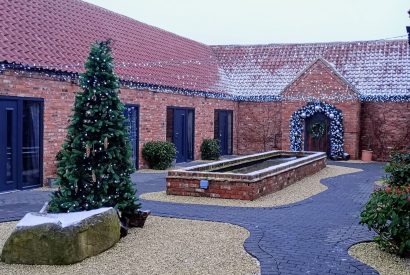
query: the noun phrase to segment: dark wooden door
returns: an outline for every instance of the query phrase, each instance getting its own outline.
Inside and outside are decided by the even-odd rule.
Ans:
[[[329,155],[330,151],[329,132],[330,124],[328,119],[325,114],[321,113],[316,113],[310,117],[305,119],[305,136],[304,149],[307,151],[314,151],[325,152]]]
[[[17,102],[5,100],[6,101],[0,101],[0,171],[0,192],[10,190],[17,189],[17,168],[17,149],[18,135],[17,131],[20,129],[17,126]]]

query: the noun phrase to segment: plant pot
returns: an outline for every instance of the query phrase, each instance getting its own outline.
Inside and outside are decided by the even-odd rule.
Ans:
[[[48,186],[51,188],[55,188],[59,186],[57,182],[57,178],[47,178]]]
[[[363,161],[368,162],[372,161],[372,153],[374,153],[370,150],[362,150],[362,154],[361,159]]]
[[[152,212],[148,211],[144,211],[138,210],[133,214],[128,217],[128,226],[131,227],[138,227],[142,228],[144,225],[147,218],[150,214]]]

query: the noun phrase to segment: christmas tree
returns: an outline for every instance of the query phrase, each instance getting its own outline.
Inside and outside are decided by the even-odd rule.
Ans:
[[[124,107],[118,96],[119,81],[113,70],[113,61],[111,56],[110,41],[93,43],[88,59],[85,64],[86,71],[80,77],[80,84],[83,91],[76,94],[73,112],[67,131],[67,137],[58,155],[57,174],[60,187],[58,191],[53,193],[49,206],[49,212],[67,212],[87,210],[111,206],[119,210],[123,215],[132,214],[140,207],[136,202],[135,190],[129,176],[134,170],[131,160],[131,152],[126,127],[124,123],[125,118],[123,114]]]

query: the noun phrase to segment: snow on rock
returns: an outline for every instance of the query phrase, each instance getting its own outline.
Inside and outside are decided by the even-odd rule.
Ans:
[[[19,222],[16,226],[17,228],[22,227],[35,226],[37,225],[50,223],[60,225],[61,227],[65,227],[80,223],[83,220],[95,215],[108,211],[113,208],[109,207],[100,208],[88,211],[84,211],[67,213],[59,213],[55,214],[51,213],[27,213]]]

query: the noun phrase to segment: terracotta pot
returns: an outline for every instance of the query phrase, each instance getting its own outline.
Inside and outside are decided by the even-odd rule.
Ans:
[[[362,154],[361,159],[363,161],[368,162],[372,161],[372,153],[374,153],[370,150],[362,150]]]

